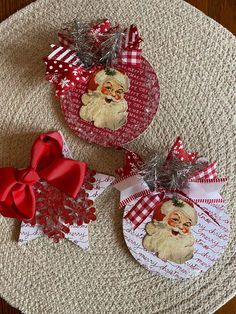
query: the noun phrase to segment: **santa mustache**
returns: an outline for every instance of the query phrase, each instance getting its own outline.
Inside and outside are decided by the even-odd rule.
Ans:
[[[104,96],[106,95],[103,96],[106,102],[109,103],[114,102],[118,102],[121,101],[116,99],[112,96]]]
[[[177,236],[179,234],[185,236],[189,235],[187,234],[189,233],[184,233],[180,228],[171,226],[166,222],[168,221],[161,221],[163,222],[159,222],[160,227],[162,225],[163,228],[167,228],[169,230],[174,234],[172,235],[176,235]]]
[[[124,101],[124,99],[118,99],[118,100],[113,97],[114,96],[109,95],[105,95],[98,91],[93,91],[95,92],[90,92],[89,95],[95,98],[96,100],[96,98],[100,98],[104,99],[107,103],[112,103],[112,102],[116,103],[120,102],[119,103]]]

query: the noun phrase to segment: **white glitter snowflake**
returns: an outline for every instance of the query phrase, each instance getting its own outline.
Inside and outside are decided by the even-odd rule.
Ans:
[[[62,81],[59,83],[62,87],[62,88],[67,87],[69,86],[70,80],[69,81],[66,77],[60,80]]]

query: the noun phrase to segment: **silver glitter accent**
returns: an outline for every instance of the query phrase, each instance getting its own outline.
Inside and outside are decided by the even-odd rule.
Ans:
[[[182,190],[188,187],[188,180],[196,173],[202,170],[206,167],[207,163],[199,159],[194,162],[192,161],[183,161],[178,158],[173,158],[169,160],[163,160],[163,158],[158,155],[153,155],[145,161],[139,172],[139,173],[148,185],[151,190],[155,190],[160,187],[165,188],[171,190]]]

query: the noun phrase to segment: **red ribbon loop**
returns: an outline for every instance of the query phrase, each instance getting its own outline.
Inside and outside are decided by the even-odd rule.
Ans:
[[[86,169],[86,164],[82,162],[69,159],[63,157],[63,141],[59,132],[47,132],[49,133],[42,134],[37,138],[32,148],[31,157],[31,163],[28,168],[19,170],[11,167],[5,168],[0,168],[0,212],[3,216],[25,220],[32,219],[35,213],[35,198],[33,186],[36,182],[42,179],[70,196],[75,198],[79,192],[84,180]]]
[[[30,168],[28,168],[21,170],[18,171],[18,181],[24,184],[31,185],[32,185],[38,181],[39,181],[40,178],[37,172],[33,169],[29,167]]]

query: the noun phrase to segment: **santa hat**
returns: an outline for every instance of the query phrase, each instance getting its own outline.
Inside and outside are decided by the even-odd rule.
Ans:
[[[111,69],[105,69],[95,72],[91,78],[88,87],[89,90],[96,90],[98,86],[106,80],[111,79],[111,78],[117,81],[123,87],[125,92],[127,92],[129,88],[129,80],[128,76],[117,70]]]
[[[158,206],[154,213],[153,218],[154,220],[161,221],[165,218],[164,217],[172,212],[177,210],[181,212],[192,221],[192,225],[196,225],[197,223],[197,214],[192,204],[186,202],[186,201],[174,199],[166,199],[158,205]]]

